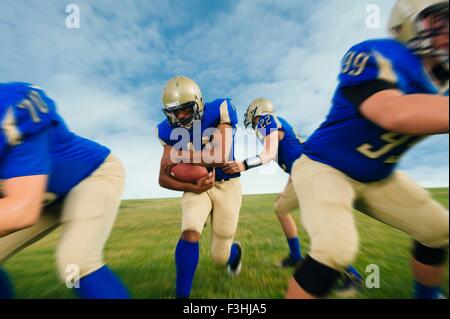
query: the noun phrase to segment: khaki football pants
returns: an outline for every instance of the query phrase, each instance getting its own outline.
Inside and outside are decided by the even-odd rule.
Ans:
[[[302,223],[310,236],[311,244],[310,256],[319,262],[337,270],[341,271],[352,263],[358,251],[358,237],[353,214],[353,208],[395,228],[403,231],[422,244],[432,248],[444,248],[448,246],[449,238],[449,213],[445,208],[431,198],[429,193],[402,173],[396,172],[386,180],[372,183],[361,183],[352,179],[343,173],[327,165],[314,161],[303,155],[294,165],[292,173],[293,185],[298,196],[302,213]]]
[[[44,237],[58,227],[62,225],[62,233],[57,250],[57,262],[60,278],[66,282],[74,282],[78,278],[69,278],[71,273],[82,278],[94,272],[104,266],[103,255],[103,249],[113,227],[116,217],[124,188],[125,172],[123,164],[111,154],[100,167],[91,175],[71,190],[62,203],[45,208],[37,224],[29,228],[21,230],[0,239],[0,265],[18,252]],[[80,272],[73,272],[73,266],[77,267]]]
[[[299,205],[296,193],[291,179],[289,179],[288,183],[283,191],[279,196],[275,202],[274,206],[275,210],[276,215],[286,215],[299,208]]]
[[[215,186],[208,191],[201,194],[197,194],[188,192],[184,193],[182,200],[182,233],[189,230],[195,231],[201,234],[208,218],[211,213],[211,219],[212,229],[211,234],[212,238],[211,249],[213,261],[219,265],[226,265],[229,258],[232,244],[237,228],[242,199],[240,179],[236,178],[228,181],[216,182]]]

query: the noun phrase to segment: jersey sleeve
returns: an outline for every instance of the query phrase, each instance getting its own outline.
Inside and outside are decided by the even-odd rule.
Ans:
[[[275,116],[268,114],[269,115],[265,115],[261,116],[258,122],[256,127],[257,133],[258,136],[264,138],[269,135],[273,132],[282,129],[282,126],[279,120]]]
[[[56,116],[56,104],[52,99],[48,97],[42,89],[31,85],[23,86],[23,99],[17,101],[15,105],[15,114],[17,125],[22,135],[27,136],[35,134],[47,128],[52,123]]]
[[[397,84],[398,80],[397,76],[393,67],[393,63],[389,57],[384,56],[375,48],[365,45],[357,45],[349,50],[345,55],[341,63],[341,71],[339,77],[340,86],[354,86],[372,82],[373,81],[383,81],[395,85]]]
[[[234,128],[237,126],[238,122],[238,118],[237,111],[235,107],[229,99],[226,99],[221,103],[220,108],[220,124],[228,124],[232,126]]]
[[[50,171],[50,145],[49,128],[37,134],[27,137],[19,144],[8,148],[0,162],[0,180],[26,176],[43,175],[48,175]]]
[[[349,50],[342,60],[341,67],[341,72],[339,76],[339,83],[345,98],[354,104],[359,107],[363,102],[371,96],[381,91],[392,89],[398,89],[398,77],[393,67],[393,63],[388,57],[384,56],[375,49],[362,45],[358,45]]]
[[[42,90],[29,84],[23,83],[13,84],[7,93],[5,98],[8,104],[1,117],[0,126],[1,144],[8,146],[15,146],[21,143],[23,139],[46,130],[53,122],[57,118],[55,102],[46,96]]]
[[[17,125],[17,121],[16,120],[13,106],[9,106],[8,109],[5,109],[1,120],[0,131],[0,156],[2,156],[6,149],[10,146],[14,146],[21,143],[22,138],[22,134]]]
[[[167,128],[164,126],[164,122],[163,122],[156,127],[156,134],[162,146],[164,147],[171,144],[170,141],[170,133],[168,136],[167,132]]]

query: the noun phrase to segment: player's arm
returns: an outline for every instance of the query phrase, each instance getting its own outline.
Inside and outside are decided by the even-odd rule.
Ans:
[[[40,215],[44,200],[49,172],[50,163],[49,158],[49,146],[50,148],[49,130],[45,129],[40,132],[17,140],[14,144],[10,144],[8,149],[3,156],[0,174],[3,179],[3,198],[0,199],[0,236],[4,236],[15,231],[32,226],[38,219]]]
[[[276,159],[278,151],[279,144],[279,140],[281,139],[284,134],[284,132],[277,130],[275,130],[265,137],[264,140],[263,145],[264,143],[264,149],[259,156],[261,159],[262,165],[263,165],[272,161]]]
[[[449,133],[449,97],[421,94],[404,95],[400,90],[385,90],[377,93],[366,99],[360,106],[360,113],[368,119],[387,130],[398,133],[416,135],[423,135],[442,134]]]
[[[27,176],[8,179],[3,181],[3,198],[0,198],[0,237],[5,236],[15,231],[29,227],[35,224],[39,218],[44,197],[47,181],[47,175],[37,175],[35,176]]]
[[[449,132],[449,98],[430,94],[416,94],[406,95],[402,93],[398,82],[400,77],[393,66],[393,62],[386,56],[370,48],[356,46],[347,53],[343,60],[341,73],[339,77],[345,98],[358,108],[359,114],[388,131],[404,134],[417,135],[443,134]],[[390,54],[401,54],[396,51]]]
[[[172,163],[171,156],[172,146],[166,145],[162,156],[159,177],[159,183],[161,187],[172,190],[177,191],[189,192],[198,193],[198,194],[206,191],[213,187],[215,182],[215,173],[213,172],[201,179],[195,184],[186,182],[179,181],[173,178],[167,171],[168,163]]]
[[[284,138],[284,132],[280,130],[273,130],[269,135],[265,136],[263,141],[264,147],[263,151],[258,155],[254,157],[247,159],[244,161],[236,161],[230,162],[224,165],[223,169],[225,173],[230,174],[234,174],[242,172],[268,163],[276,159],[277,157],[279,145],[279,141]]]

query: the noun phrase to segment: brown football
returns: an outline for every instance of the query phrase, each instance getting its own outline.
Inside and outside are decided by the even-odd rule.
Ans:
[[[174,166],[171,171],[171,176],[180,181],[194,183],[196,182],[203,177],[208,174],[207,168],[193,164],[181,163]]]

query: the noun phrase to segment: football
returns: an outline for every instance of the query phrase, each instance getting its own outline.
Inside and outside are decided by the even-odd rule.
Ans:
[[[194,183],[198,181],[200,179],[208,174],[207,168],[194,164],[181,163],[174,166],[171,171],[171,176],[180,181]]]

